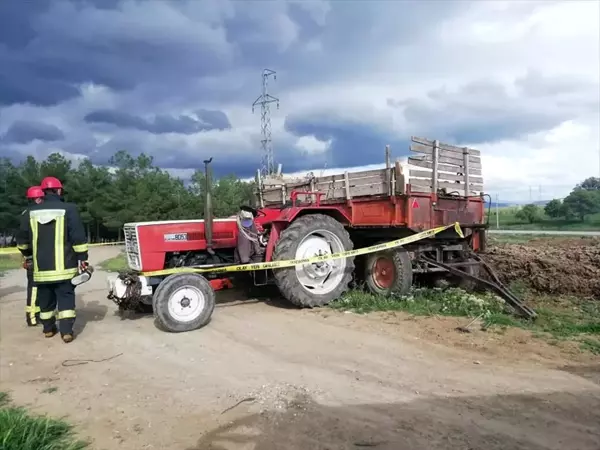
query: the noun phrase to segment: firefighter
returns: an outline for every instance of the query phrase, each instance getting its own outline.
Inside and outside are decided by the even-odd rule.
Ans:
[[[26,257],[23,266],[26,270],[27,274],[27,294],[25,312],[27,326],[37,326],[39,323],[39,317],[40,309],[37,300],[37,288],[34,284],[33,279],[33,263],[31,257]],[[44,193],[40,186],[32,186],[27,191],[28,207],[34,204],[39,204],[43,201]],[[23,215],[28,211],[25,209],[22,214]]]
[[[34,205],[25,212],[17,238],[17,243],[24,256],[33,256],[33,277],[37,290],[37,298],[40,309],[40,319],[45,337],[50,338],[60,332],[64,343],[72,342],[74,338],[73,327],[76,315],[75,308],[75,288],[70,280],[88,267],[88,246],[84,228],[77,208],[74,204],[63,202],[61,198],[63,189],[61,181],[53,177],[45,177],[40,185],[45,195],[43,203]],[[56,325],[57,317],[59,321],[59,330]]]

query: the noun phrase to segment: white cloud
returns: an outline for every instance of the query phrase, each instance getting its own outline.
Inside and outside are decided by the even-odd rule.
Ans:
[[[297,139],[296,143],[296,147],[301,151],[306,153],[309,155],[317,153],[322,153],[326,152],[331,144],[331,140],[324,141],[318,140],[313,134],[308,136],[303,136]]]

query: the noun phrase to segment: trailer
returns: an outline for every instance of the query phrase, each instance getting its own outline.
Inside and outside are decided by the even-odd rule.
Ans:
[[[201,328],[209,322],[215,306],[215,291],[247,283],[257,286],[275,284],[284,299],[299,307],[320,307],[338,299],[356,282],[377,295],[407,295],[417,277],[427,277],[438,285],[456,285],[469,289],[476,285],[492,289],[524,317],[534,318],[535,314],[506,289],[477,254],[485,249],[487,224],[485,216],[486,197],[484,193],[480,151],[441,143],[436,140],[412,137],[408,164],[392,163],[389,147],[385,151],[385,168],[317,177],[311,174],[301,179],[286,179],[280,175],[256,178],[255,206],[244,205],[240,208],[253,216],[254,232],[249,234],[240,222],[240,215],[224,218],[212,218],[209,160],[205,162],[207,189],[206,207],[203,220],[194,220],[132,223],[124,225],[127,259],[130,270],[108,278],[109,298],[123,310],[151,307],[161,327],[167,331],[180,332]],[[243,240],[251,239],[257,251],[250,266],[240,266],[235,256]],[[380,244],[404,238],[419,237],[419,233],[437,227],[448,228],[398,247],[388,248]],[[313,261],[280,268],[265,263],[309,259]],[[365,255],[354,256],[351,250],[377,246]],[[331,254],[351,253],[345,257],[331,259]],[[450,225],[458,222],[460,234]],[[482,270],[488,273],[487,280],[480,276]]]

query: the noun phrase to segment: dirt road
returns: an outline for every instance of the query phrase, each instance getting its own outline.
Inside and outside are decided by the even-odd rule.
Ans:
[[[543,363],[498,361],[484,352],[453,348],[422,338],[411,324],[385,323],[353,314],[301,311],[254,301],[235,302],[235,292],[223,294],[210,325],[199,331],[181,334],[159,332],[148,315],[123,319],[115,314],[116,308],[105,299],[105,273],[99,272],[78,291],[78,339],[67,346],[58,339],[44,340],[39,329],[26,329],[23,318],[25,273],[17,271],[0,278],[1,390],[10,391],[15,401],[37,411],[68,416],[84,436],[93,440],[92,449],[155,449],[182,450],[202,449],[296,450],[343,449],[515,449],[598,450],[600,446],[600,388],[596,376],[600,369],[600,363],[571,370],[550,367]],[[122,354],[105,362],[63,366],[64,360],[105,358]],[[117,249],[94,249],[93,259],[99,261],[117,253]]]

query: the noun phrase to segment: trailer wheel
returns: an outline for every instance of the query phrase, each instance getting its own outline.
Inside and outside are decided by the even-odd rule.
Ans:
[[[403,296],[409,293],[413,283],[413,272],[411,259],[408,253],[403,247],[367,255],[365,262],[365,281],[368,288],[371,293],[378,295],[388,296],[394,294]]]
[[[207,279],[201,275],[192,273],[177,273],[167,277],[157,287],[153,297],[153,305],[154,315],[161,328],[170,332],[185,332],[201,328],[209,322],[215,307],[215,293]]]
[[[294,305],[302,307],[314,307],[323,306],[338,298],[348,290],[354,269],[354,257],[340,259],[273,270],[276,284],[283,296]],[[300,259],[346,251],[353,249],[353,244],[348,233],[342,224],[330,216],[319,214],[310,214],[299,218],[283,231],[275,247],[273,261],[282,260]]]

